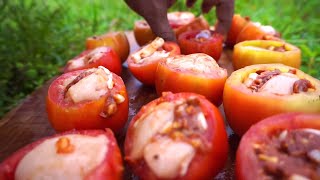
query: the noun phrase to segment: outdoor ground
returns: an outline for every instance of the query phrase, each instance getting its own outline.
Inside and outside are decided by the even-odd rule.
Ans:
[[[14,106],[22,99],[37,87],[42,85],[45,81],[58,74],[60,69],[65,63],[69,59],[80,53],[85,47],[85,41],[86,37],[114,30],[131,30],[135,20],[140,19],[136,14],[127,7],[124,1],[118,0],[57,0],[53,1],[39,0],[1,0],[0,5],[0,71],[0,117]],[[270,0],[266,1],[256,0],[236,0],[236,5],[235,12],[245,16],[250,16],[253,21],[259,21],[263,24],[270,24],[278,30],[286,41],[295,45],[301,48],[303,57],[303,64],[301,68],[303,71],[319,79],[320,77],[320,19],[319,14],[320,0]],[[178,11],[190,10],[197,14],[200,12],[199,5],[202,2],[199,0],[195,8],[189,9],[186,8],[183,0],[178,1],[169,11],[180,10]],[[211,24],[215,24],[215,15],[214,10],[205,16]]]

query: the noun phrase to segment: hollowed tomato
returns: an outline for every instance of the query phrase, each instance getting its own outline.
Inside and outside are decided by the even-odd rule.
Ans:
[[[223,47],[223,36],[217,33],[213,32],[209,30],[198,30],[194,31],[189,31],[184,33],[180,35],[178,40],[181,50],[182,54],[203,53],[207,54],[214,58],[217,62],[218,61],[221,55]]]
[[[159,96],[161,93],[167,91],[171,91],[175,93],[182,92],[192,92],[197,93],[203,95],[216,105],[219,106],[222,101],[222,95],[224,84],[227,78],[227,73],[226,69],[220,68],[214,59],[208,55],[201,53],[196,53],[198,54],[183,55],[167,58],[166,60],[159,63],[157,68],[155,81],[156,89]]]
[[[233,59],[233,65],[234,69],[239,69],[249,65],[258,64],[279,63],[287,65],[296,68],[300,68],[301,60],[301,52],[299,48],[288,43],[279,41],[269,40],[252,40],[239,43],[234,46],[233,56],[232,61]]]
[[[152,31],[150,27],[147,22],[143,20],[138,20],[140,21],[136,21],[134,25],[134,35],[137,43],[141,46],[142,46],[148,43],[156,38],[156,36]]]
[[[120,58],[122,63],[126,60],[129,54],[130,50],[130,46],[127,38],[124,32],[120,31],[118,32],[109,32],[105,34],[97,36],[88,37],[86,40],[86,48],[89,49],[94,49],[98,47],[104,46],[108,46],[112,48],[117,53]]]
[[[74,129],[96,129],[111,128],[114,132],[119,132],[126,122],[128,117],[128,98],[126,89],[124,83],[120,77],[113,73],[102,67],[92,69],[75,71],[68,73],[62,75],[53,81],[48,90],[47,102],[47,108],[48,118],[54,129],[58,131],[64,131]]]
[[[70,131],[41,139],[30,144],[22,148],[6,159],[0,164],[0,180],[25,179],[72,179],[76,178],[90,180],[88,179],[106,180],[104,179],[119,180],[122,178],[123,167],[121,154],[115,138],[112,132],[108,129],[104,130],[106,131],[100,130]]]
[[[248,17],[242,17],[241,15],[237,14],[236,13],[233,17],[230,29],[227,36],[226,43],[229,46],[234,46],[236,44],[237,38],[240,33],[245,26],[250,22],[250,18]]]
[[[161,38],[156,38],[154,41],[147,45],[143,47],[135,53],[131,54],[128,60],[128,65],[129,69],[134,76],[140,81],[144,84],[149,85],[154,85],[155,81],[155,72],[160,61],[172,56],[174,56],[180,54],[180,49],[178,45],[176,43],[172,42],[166,42]]]
[[[64,73],[70,72],[73,71],[85,69],[94,68],[101,66],[108,68],[111,72],[118,74],[116,75],[121,75],[122,68],[121,63],[119,57],[113,49],[109,47],[104,46],[102,47],[98,47],[94,49],[90,50],[87,50],[83,52],[78,56],[68,61],[68,62],[64,69]]]
[[[143,106],[137,114],[132,120],[129,125],[125,141],[125,159],[136,174],[142,179],[212,179],[223,167],[226,161],[227,157],[228,146],[227,137],[222,116],[217,108],[202,96],[194,93],[181,93],[173,94],[167,91],[159,98]]]
[[[228,123],[235,132],[239,135],[243,135],[251,126],[264,118],[277,114],[287,112],[320,113],[320,81],[308,75],[297,69],[280,64],[261,64],[259,65],[251,65],[233,72],[226,82],[223,94],[223,104]]]
[[[276,115],[263,120],[251,127],[241,139],[241,141],[237,151],[236,160],[236,177],[240,180],[254,180],[258,177],[261,179],[319,179],[320,175],[319,169],[320,141],[320,114],[287,113],[287,114]]]

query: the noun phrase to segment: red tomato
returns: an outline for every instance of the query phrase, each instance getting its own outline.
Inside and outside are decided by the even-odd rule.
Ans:
[[[100,67],[91,69],[75,71],[68,73],[62,75],[53,81],[48,90],[47,103],[47,108],[48,118],[55,130],[60,131],[64,131],[74,129],[102,129],[107,127],[118,133],[126,123],[128,116],[128,97],[124,83],[121,78],[115,74],[110,72],[106,72],[107,70]]]
[[[185,54],[200,53],[204,53],[209,55],[215,59],[217,61],[218,61],[221,55],[223,47],[223,36],[217,33],[208,30],[204,30],[200,31],[201,30],[198,30],[194,31],[189,31],[184,33],[180,35],[178,40],[181,50],[182,53]]]
[[[134,35],[137,42],[140,46],[142,46],[148,43],[156,38],[156,34],[155,36],[147,22],[143,20],[139,20],[141,21],[136,21],[134,25]]]
[[[68,61],[68,62],[64,69],[64,73],[71,72],[69,71],[74,71],[84,69],[94,68],[100,66],[106,67],[107,68],[112,72],[116,73],[117,75],[121,75],[122,68],[120,59],[116,53],[112,48],[103,46],[104,47],[98,47],[94,49],[90,50],[87,50],[83,52],[78,56]]]
[[[227,158],[228,145],[226,132],[221,114],[217,108],[202,96],[194,93],[181,93],[173,94],[167,91],[163,96],[143,106],[137,114],[132,120],[129,125],[125,141],[125,158],[134,172],[142,179],[146,179],[150,180],[155,179],[212,179],[223,167]]]
[[[216,105],[219,106],[222,101],[222,95],[224,84],[227,78],[227,73],[226,69],[220,68],[218,64],[210,56],[200,53],[196,53],[198,54],[183,55],[167,58],[166,60],[159,63],[157,68],[155,80],[156,89],[159,96],[163,92],[167,91],[171,91],[175,93],[180,92],[192,92],[197,93],[203,95]]]
[[[228,123],[237,135],[243,135],[250,127],[252,125],[267,117],[277,114],[288,112],[320,113],[320,81],[297,69],[280,64],[261,64],[257,65],[251,65],[233,72],[226,81],[223,94],[223,104]]]
[[[24,147],[3,161],[0,165],[0,180],[10,180],[17,179],[21,176],[26,179],[50,177],[57,179],[61,178],[61,174],[65,178],[78,176],[83,179],[96,179],[102,180],[106,179],[117,180],[122,178],[123,167],[121,154],[115,138],[112,132],[108,128],[106,131],[100,130],[71,131],[43,138]],[[59,161],[59,169],[54,165],[55,161]],[[65,161],[78,162],[72,164]],[[81,141],[85,141],[85,144],[81,144]],[[42,152],[38,149],[42,147]],[[54,153],[50,153],[52,148]],[[102,149],[106,147],[106,151]],[[24,175],[31,176],[29,178]],[[102,148],[97,148],[97,146]]]
[[[124,32],[120,31],[121,32],[109,32],[105,34],[99,36],[95,36],[89,37],[86,39],[86,48],[89,49],[94,49],[98,47],[104,46],[108,46],[113,48],[120,58],[122,63],[126,60],[129,54],[130,50],[130,46],[127,38]]]
[[[193,22],[192,20],[189,24],[182,26],[181,26],[178,28],[174,29],[177,39],[179,38],[179,37],[182,33],[190,31],[203,30],[209,29],[209,25],[205,18],[202,16],[199,17],[195,18],[194,17]]]
[[[172,42],[164,42],[164,40],[160,38],[157,38],[152,42],[136,52],[132,54],[131,55],[128,60],[128,65],[129,69],[134,76],[140,81],[144,84],[149,85],[154,85],[155,79],[155,73],[158,63],[162,60],[168,57],[174,56],[180,54],[180,49],[178,45],[176,43]]]
[[[320,175],[319,168],[320,126],[320,114],[287,113],[270,117],[261,121],[250,128],[241,139],[241,141],[237,151],[236,160],[236,176],[238,180],[254,180],[258,177],[261,179],[319,179]]]
[[[241,15],[237,14],[236,13],[233,17],[230,29],[227,36],[226,43],[229,46],[234,46],[236,43],[237,38],[239,34],[246,25],[250,22],[250,18],[248,17],[241,17]]]
[[[256,64],[279,63],[287,65],[296,68],[300,68],[301,60],[301,52],[299,48],[295,46],[285,42],[270,40],[250,40],[242,42],[235,45],[234,48],[232,60],[234,69],[236,70],[244,67],[250,65]]]

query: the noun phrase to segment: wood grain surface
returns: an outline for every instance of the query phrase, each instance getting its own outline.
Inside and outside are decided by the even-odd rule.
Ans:
[[[47,91],[50,84],[55,78],[54,77],[23,100],[19,105],[4,116],[2,120],[0,120],[0,162],[17,150],[22,147],[45,136],[53,135],[55,132],[49,123],[46,111],[45,99],[47,95]],[[126,85],[128,93],[130,99],[129,104],[129,118],[127,124],[128,125],[133,116],[136,114],[143,105],[158,97],[154,87],[149,87],[143,85],[131,75],[125,62],[123,69],[122,77]],[[234,168],[235,154],[239,141],[239,137],[235,135],[226,123],[227,132],[228,130],[229,150],[229,154],[228,161],[223,171],[222,171],[213,179],[234,179]],[[229,74],[233,71],[231,60],[230,62],[232,51],[225,49],[219,61],[219,65],[227,69]],[[139,48],[135,40],[132,32],[127,33],[131,48],[131,52],[135,51]],[[122,132],[116,135],[120,148],[123,149],[123,144],[127,127],[125,127]],[[139,179],[131,173],[130,169],[126,165],[124,179]],[[219,109],[224,116],[223,108],[221,105]]]

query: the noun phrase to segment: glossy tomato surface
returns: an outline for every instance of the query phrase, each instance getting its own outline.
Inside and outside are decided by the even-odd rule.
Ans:
[[[117,75],[121,75],[122,70],[121,61],[119,57],[115,51],[111,48],[110,47],[102,46],[91,50],[87,50],[83,51],[80,55],[68,61],[68,62],[64,69],[64,73],[79,70],[92,68],[96,68],[100,66],[102,66],[117,74]]]
[[[222,95],[224,84],[227,78],[227,73],[226,69],[220,68],[216,62],[213,58],[205,54],[201,53],[196,53],[198,54],[182,55],[173,57],[159,63],[157,68],[155,81],[156,89],[159,96],[162,92],[169,91],[176,93],[181,92],[192,92],[197,93],[203,95],[207,98],[217,106],[221,105],[222,99]]]
[[[138,20],[140,21],[136,21],[134,25],[134,30],[133,30],[136,41],[140,46],[142,46],[148,43],[156,38],[156,36],[152,31],[150,27],[147,22],[143,20]]]
[[[239,69],[249,65],[258,64],[279,63],[290,66],[296,68],[300,68],[301,60],[301,52],[299,48],[295,46],[285,42],[270,40],[252,40],[239,43],[234,46],[233,56],[232,60],[234,69]]]
[[[174,94],[167,91],[159,98],[143,106],[137,114],[132,120],[129,125],[125,141],[125,158],[134,172],[142,179],[197,179],[211,179],[222,169],[227,158],[228,145],[226,133],[222,117],[218,109],[206,99],[202,96],[194,93],[180,93]],[[161,141],[164,139],[169,139],[175,143],[184,143],[184,146],[190,149],[190,145],[195,152],[190,154],[192,158],[188,161],[183,163],[173,160],[177,154],[184,154],[185,149],[180,150],[169,146],[157,147],[154,152],[150,147],[155,142]],[[152,169],[159,169],[165,174],[172,169],[165,166],[171,166],[173,163],[185,169],[183,170],[171,172],[174,176],[164,178]],[[164,152],[153,157],[163,162],[155,162],[156,166],[150,164],[146,158],[150,152],[152,153],[157,152],[165,147]],[[204,115],[201,121],[205,128],[203,129],[195,125],[201,122],[191,118],[200,111]],[[184,120],[189,121],[183,127],[179,128],[179,115],[185,116]],[[169,110],[159,111],[160,107],[166,109],[170,106]],[[170,108],[175,111],[173,116],[170,115]],[[166,122],[171,120],[174,124],[165,125]],[[168,155],[166,149],[174,149]],[[165,126],[166,131],[158,127]],[[145,155],[141,154],[137,156],[137,152],[141,152]],[[136,148],[143,149],[140,151],[136,151]],[[142,139],[146,143],[140,143]],[[194,141],[194,137],[199,141]],[[190,116],[186,115],[189,111]],[[182,105],[188,105],[186,108]]]
[[[86,74],[86,70],[81,70],[64,74],[55,79],[49,87],[46,103],[46,107],[48,115],[48,118],[53,127],[57,131],[64,131],[74,129],[96,129],[111,128],[113,131],[118,132],[123,128],[128,118],[128,98],[126,88],[122,79],[112,72],[112,82],[108,81],[112,84],[112,88],[107,90],[106,94],[102,95],[97,100],[86,100],[75,103],[66,96],[66,88],[78,81],[80,77]],[[83,91],[88,91],[88,87],[82,87]],[[81,89],[77,91],[81,96]]]
[[[115,138],[111,130],[107,129],[105,130],[87,130],[75,131],[75,130],[43,138],[28,145],[22,148],[14,153],[6,159],[0,164],[0,180],[11,180],[15,179],[16,170],[19,164],[24,157],[31,151],[46,141],[51,139],[56,138],[64,137],[70,135],[80,135],[86,137],[92,137],[103,136],[107,138],[108,144],[106,144],[108,150],[103,156],[103,161],[91,170],[89,174],[82,174],[79,176],[84,176],[84,179],[92,179],[105,180],[107,179],[118,180],[122,179],[123,166],[121,154]],[[62,155],[67,156],[69,153],[72,154],[72,152],[69,152]],[[79,161],[81,161],[80,158],[84,158],[79,156]],[[78,151],[75,148],[74,151]],[[75,163],[74,166],[78,166]],[[45,163],[46,159],[43,160]]]
[[[214,58],[217,62],[218,61],[221,55],[223,47],[223,36],[217,33],[208,30],[204,30],[200,31],[201,30],[198,30],[194,31],[189,31],[184,33],[180,35],[178,40],[181,50],[182,54],[203,53],[207,54]]]
[[[124,32],[120,31],[118,32],[109,32],[105,34],[96,36],[88,37],[86,40],[86,48],[89,49],[94,49],[98,47],[104,46],[108,46],[112,48],[117,53],[120,58],[122,63],[126,60],[129,54],[130,50],[130,48],[128,40]]]
[[[146,51],[151,48],[147,46],[151,46],[150,44],[145,47],[144,47],[131,55],[128,60],[128,66],[131,73],[141,82],[146,85],[154,85],[155,81],[155,74],[158,64],[161,60],[163,60],[168,57],[174,56],[180,54],[180,49],[178,45],[176,43],[172,42],[164,42],[164,43],[160,48],[154,49],[152,51],[149,56],[143,56],[139,61],[134,58],[136,53],[140,53],[140,54]],[[163,54],[168,54],[164,56],[163,56],[159,54],[157,55],[153,55],[158,52],[160,52]]]
[[[310,179],[317,178],[317,177],[304,177],[298,173],[305,170],[308,167],[299,166],[302,160],[298,158],[299,152],[303,151],[304,145],[299,145],[301,148],[295,149],[297,154],[292,154],[288,152],[279,150],[273,155],[269,155],[273,149],[268,152],[264,150],[271,146],[277,147],[282,146],[274,143],[276,143],[275,139],[280,138],[281,141],[285,142],[285,137],[288,136],[290,131],[307,129],[320,132],[320,114],[289,113],[287,113],[269,117],[252,126],[241,139],[241,141],[237,151],[236,160],[236,179],[241,180],[254,180],[258,177],[262,179],[268,177],[271,179],[279,179],[286,175],[288,179],[291,176],[302,177]],[[288,165],[288,161],[283,161],[288,155],[293,157],[296,160]],[[281,169],[281,167],[295,173],[292,174],[283,174]],[[294,148],[298,144],[290,144],[288,148]],[[280,169],[273,171],[269,168],[273,166]],[[279,177],[271,176],[277,173]],[[299,136],[296,136],[296,140],[298,140]],[[308,140],[304,143],[309,144]],[[264,171],[269,169],[272,171]],[[317,136],[315,133],[313,136]],[[320,176],[318,171],[318,177]],[[291,149],[288,151],[295,150]]]
[[[320,101],[319,97],[320,93],[320,81],[299,70],[291,67],[280,64],[261,64],[259,65],[251,65],[233,72],[226,81],[223,94],[223,104],[227,120],[232,129],[239,135],[243,135],[250,127],[252,125],[267,117],[277,114],[288,112],[320,113]],[[269,84],[268,86],[261,86],[267,90],[256,92],[249,88],[244,82],[256,72],[268,70],[272,71],[277,69],[285,74],[287,78],[278,75],[278,80],[273,80],[273,84]],[[313,87],[311,88],[307,88],[307,92],[297,92],[299,93],[290,92],[289,94],[280,92],[284,89],[292,91],[293,87],[289,82],[293,76],[300,79],[308,80]],[[287,73],[292,71],[296,74]],[[276,88],[279,92],[275,92]]]
[[[245,26],[250,22],[250,18],[248,17],[242,17],[241,15],[237,14],[236,13],[233,17],[230,29],[227,36],[226,43],[229,46],[234,46],[236,44],[237,38],[240,33]]]

